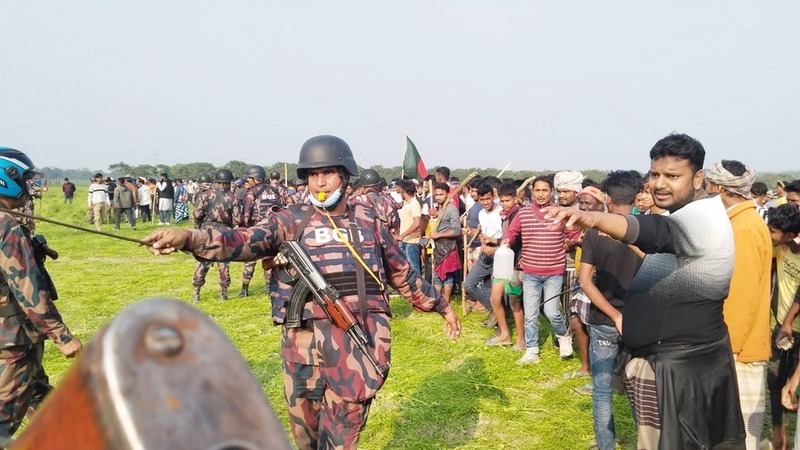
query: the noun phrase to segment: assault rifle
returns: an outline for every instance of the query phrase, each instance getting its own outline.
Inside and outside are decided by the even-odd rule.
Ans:
[[[47,284],[47,287],[50,292],[52,301],[58,300],[58,295],[54,283],[50,275],[45,266],[45,262],[48,255],[52,260],[57,260],[59,256],[57,252],[48,246],[45,236],[40,234],[32,236],[31,241],[35,259],[39,266]]]
[[[307,295],[311,293],[313,301],[325,311],[328,319],[345,332],[359,350],[368,360],[382,379],[388,376],[389,364],[381,366],[375,360],[369,352],[367,347],[368,343],[365,333],[349,308],[342,299],[340,294],[324,277],[303,247],[297,241],[287,241],[280,245],[279,251],[287,260],[296,273],[297,283],[295,290],[287,310],[287,327],[298,327]]]
[[[112,449],[131,450],[160,449],[208,449],[287,450],[291,448],[284,429],[263,393],[263,389],[226,335],[203,313],[175,300],[156,299],[137,303],[125,310],[95,337],[65,375],[55,390],[50,393],[11,449],[94,450]],[[9,442],[2,442],[0,447],[6,448]]]

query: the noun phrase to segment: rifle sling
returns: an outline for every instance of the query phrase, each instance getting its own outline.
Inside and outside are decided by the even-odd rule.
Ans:
[[[290,298],[285,304],[286,315],[284,325],[289,328],[297,328],[303,326],[303,313],[304,307],[309,298],[310,288],[304,283],[299,281],[294,284]],[[294,234],[287,236],[290,240],[294,240],[302,245],[302,238],[307,225],[314,213],[313,206],[307,209],[299,221],[295,220]]]
[[[366,312],[367,314],[366,285],[364,269],[360,264],[355,264],[356,268],[357,291],[358,293],[360,314],[362,323],[361,324],[368,341],[370,341],[370,345],[374,345],[371,341],[371,336],[367,327]],[[354,217],[352,207],[347,207],[348,213],[349,225],[353,246],[357,254],[361,255],[361,244],[360,231],[357,223]]]
[[[296,223],[294,234],[289,240],[294,240],[302,244],[302,238],[306,227],[311,218],[314,214],[315,210],[313,206],[310,206],[306,211],[301,220]]]

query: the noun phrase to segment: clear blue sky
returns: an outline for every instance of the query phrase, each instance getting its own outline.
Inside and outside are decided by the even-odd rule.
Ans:
[[[800,61],[798,57],[800,1],[650,2],[419,1],[389,2],[297,2],[176,0],[172,1],[42,0],[0,2],[0,144],[26,150],[38,166],[106,168],[110,163],[148,164],[202,161],[221,164],[233,159],[265,164],[295,160],[302,141],[316,134],[336,134],[348,141],[361,165],[400,166],[408,132],[428,166],[500,167],[513,160],[513,169],[646,169],[648,151],[655,141],[673,131],[690,133],[706,145],[708,163],[724,158],[740,160],[760,171],[798,170],[795,128],[800,122]]]

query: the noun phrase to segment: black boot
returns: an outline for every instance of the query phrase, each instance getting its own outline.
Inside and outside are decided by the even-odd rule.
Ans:
[[[199,286],[195,286],[194,289],[192,297],[192,302],[195,303],[199,302],[200,298],[200,293],[201,287]]]
[[[249,296],[249,285],[247,284],[242,284],[242,289],[239,294],[238,297],[240,298],[244,298]]]

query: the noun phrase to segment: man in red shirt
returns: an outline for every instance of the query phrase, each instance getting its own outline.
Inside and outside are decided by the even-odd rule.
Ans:
[[[541,209],[551,205],[553,185],[551,179],[546,176],[538,176],[533,183],[533,201],[531,205],[521,209],[509,225],[503,236],[502,245],[512,245],[518,238],[522,239],[522,257],[520,265],[523,271],[523,303],[525,319],[525,336],[526,352],[517,364],[525,365],[539,362],[538,322],[539,310],[544,301],[544,312],[553,327],[559,342],[559,352],[561,357],[571,356],[573,352],[571,338],[557,300],[563,285],[563,278],[566,263],[563,226],[556,230],[551,229],[555,224],[554,220],[546,217]]]

